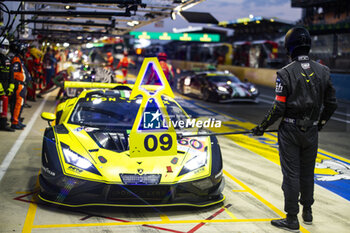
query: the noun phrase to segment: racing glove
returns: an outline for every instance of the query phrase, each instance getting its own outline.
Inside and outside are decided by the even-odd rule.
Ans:
[[[264,132],[265,129],[259,125],[258,126],[252,129],[252,132],[253,136],[261,136],[265,133]]]
[[[0,96],[2,96],[6,94],[1,83],[0,84]]]
[[[15,86],[12,82],[9,86],[9,88],[7,90],[7,96],[11,96],[13,94]]]
[[[326,122],[325,120],[320,120],[318,124],[318,131],[321,131],[324,126],[325,126]]]

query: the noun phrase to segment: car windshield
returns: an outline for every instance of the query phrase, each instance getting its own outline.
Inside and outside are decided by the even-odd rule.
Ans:
[[[216,76],[216,75],[214,76],[207,76],[207,78],[209,81],[217,83],[222,82],[228,82],[230,81],[232,83],[240,83],[240,80],[236,77],[232,75],[226,75],[218,76],[220,75]]]
[[[141,97],[131,100],[126,97],[124,93],[130,94],[130,91],[108,91],[104,92],[100,92],[93,94],[89,93],[85,98],[81,98],[76,105],[69,119],[68,123],[81,125],[101,127],[108,126],[123,127],[121,128],[131,129],[142,101]],[[186,116],[182,110],[172,101],[167,101],[165,105],[171,120],[177,120],[180,118],[186,118]]]

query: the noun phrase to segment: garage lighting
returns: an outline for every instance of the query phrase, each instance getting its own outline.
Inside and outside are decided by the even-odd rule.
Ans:
[[[87,43],[86,45],[86,49],[87,48],[89,49],[93,47],[93,44],[91,43]]]
[[[67,5],[66,4],[65,9],[69,10],[67,9],[70,9],[70,7],[71,6]]]
[[[77,36],[78,41],[79,40],[83,39],[83,37],[81,36]]]
[[[175,11],[171,11],[170,16],[170,17],[172,20],[176,20],[176,12]]]

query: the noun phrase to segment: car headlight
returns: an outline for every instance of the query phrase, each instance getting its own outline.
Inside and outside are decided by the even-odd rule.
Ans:
[[[189,86],[191,82],[191,78],[190,77],[186,77],[184,80],[184,85]]]
[[[254,94],[255,93],[257,93],[257,89],[254,87],[250,87],[250,92]]]
[[[66,147],[63,147],[62,149],[65,159],[66,163],[70,164],[83,169],[87,169],[91,167],[92,165],[92,163],[83,157],[79,155],[73,151]]]
[[[205,151],[194,156],[189,160],[187,162],[182,169],[179,174],[179,176],[190,172],[195,170],[206,165],[207,161],[207,154]]]
[[[220,86],[216,88],[218,89],[218,91],[224,92],[228,92],[227,88]]]

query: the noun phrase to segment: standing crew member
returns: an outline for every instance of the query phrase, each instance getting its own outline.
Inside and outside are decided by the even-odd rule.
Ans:
[[[174,74],[172,66],[166,62],[167,60],[167,54],[163,52],[162,52],[157,55],[159,62],[164,74],[166,77],[171,87],[173,84]],[[147,82],[147,84],[161,85],[160,80],[155,71],[153,67],[149,78]]]
[[[60,88],[60,89],[56,97],[56,100],[58,100],[63,92],[64,92],[64,81],[68,81],[69,79],[69,75],[70,77],[73,71],[74,71],[74,67],[73,66],[69,66],[66,70],[63,70],[59,72],[55,76],[52,80],[52,81],[47,87],[40,91],[39,95],[45,94],[48,93],[51,88],[55,85]]]
[[[114,70],[114,58],[111,52],[107,52],[107,61],[106,59],[107,63],[107,67],[111,69],[113,72]]]
[[[12,123],[11,128],[16,129],[22,130],[25,126],[20,120],[20,118],[24,103],[26,94],[26,85],[31,79],[30,75],[27,69],[24,64],[23,59],[23,54],[25,51],[26,45],[16,42],[15,42],[10,46],[15,55],[11,61],[10,74],[14,81],[15,85],[14,94],[11,99],[11,119]]]
[[[300,196],[300,202],[303,207],[302,217],[305,224],[312,224],[312,214],[311,207],[314,202],[313,194],[314,192],[314,169],[318,146],[318,133],[330,118],[337,106],[336,102],[335,91],[331,82],[329,68],[309,59],[308,55],[311,47],[311,38],[309,33],[305,28],[299,27],[294,27],[288,31],[285,37],[285,46],[289,55],[292,59],[292,62],[277,72],[276,85],[276,97],[272,106],[262,123],[253,129],[253,135],[258,136],[263,135],[265,129],[274,123],[277,119],[282,118],[278,133],[278,141],[281,167],[283,175],[282,189],[284,193],[284,209],[287,213],[287,218],[271,221],[271,225],[293,231],[299,231],[299,224],[297,216],[299,209],[299,194]]]
[[[13,131],[7,124],[8,103],[8,99],[12,94],[14,90],[14,83],[12,78],[11,80],[10,71],[10,59],[6,56],[9,52],[9,42],[6,38],[2,37],[0,37],[0,41],[2,41],[2,44],[0,46],[0,130]]]
[[[123,67],[121,68],[123,75],[123,79],[124,77],[123,83],[127,83],[127,76],[129,63],[133,64],[134,66],[135,64],[133,60],[132,62],[132,60],[128,58],[128,52],[126,51],[124,51],[124,56],[119,62],[116,68],[117,69],[119,69],[119,67]]]
[[[26,60],[28,72],[31,74],[32,80],[28,88],[27,100],[36,101],[36,97],[37,83],[39,83],[40,79],[40,77],[37,72],[37,62],[40,61],[41,55],[42,57],[42,52],[38,49],[34,47],[33,47],[27,52],[26,56],[27,58]]]
[[[45,77],[45,86],[49,85],[53,76],[55,75],[56,68],[57,64],[56,65],[56,60],[54,57],[52,50],[48,47],[45,55],[44,56],[43,61],[43,65]]]

